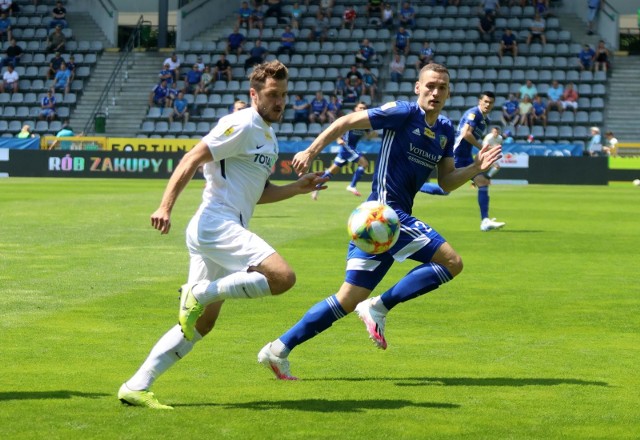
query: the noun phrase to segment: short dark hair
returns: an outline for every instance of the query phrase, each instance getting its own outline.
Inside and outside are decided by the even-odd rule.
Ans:
[[[275,80],[289,80],[289,75],[287,67],[281,62],[277,60],[272,61],[266,62],[256,65],[250,75],[249,74],[250,87],[258,91],[262,90],[268,78],[272,78]]]
[[[495,96],[494,92],[490,91],[483,91],[480,96],[479,98],[485,97],[485,96],[492,99],[495,99]]]

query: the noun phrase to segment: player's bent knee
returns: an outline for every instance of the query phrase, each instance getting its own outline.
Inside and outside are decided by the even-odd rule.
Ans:
[[[277,274],[275,278],[268,280],[272,295],[279,295],[291,289],[295,285],[296,281],[296,276],[294,271],[289,268]]]

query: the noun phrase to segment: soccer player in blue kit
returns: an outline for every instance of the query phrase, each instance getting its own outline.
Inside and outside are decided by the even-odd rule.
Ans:
[[[491,92],[486,91],[480,95],[478,105],[467,110],[463,115],[458,125],[455,136],[454,155],[456,167],[467,167],[473,163],[473,146],[481,150],[483,136],[489,123],[488,116],[495,104],[495,95]],[[489,217],[489,194],[490,176],[485,172],[481,172],[471,178],[478,190],[477,198],[481,217],[480,231],[488,231],[501,228],[506,224]],[[447,191],[441,186],[426,182],[419,191],[436,195],[446,195]]]
[[[401,221],[401,231],[397,243],[387,252],[376,255],[365,253],[350,242],[347,257],[346,278],[337,293],[312,306],[299,322],[274,341],[266,344],[258,353],[258,362],[271,369],[278,379],[295,380],[290,371],[288,355],[295,347],[329,328],[334,322],[355,310],[365,325],[370,337],[379,348],[385,349],[388,345],[384,335],[386,315],[394,306],[432,291],[462,272],[462,260],[450,244],[428,224],[412,216],[413,201],[415,196],[434,168],[438,168],[438,183],[448,191],[452,191],[476,175],[489,169],[501,156],[501,148],[482,148],[471,164],[463,168],[456,168],[453,161],[454,129],[450,120],[439,114],[450,94],[448,69],[441,65],[432,63],[423,67],[415,84],[416,102],[395,101],[367,111],[354,112],[338,119],[320,134],[307,149],[294,155],[293,166],[298,173],[304,173],[309,167],[312,160],[332,141],[348,130],[359,129],[383,130],[381,149],[374,173],[371,193],[367,199],[386,203],[396,211]],[[422,263],[410,271],[396,284],[381,295],[368,299],[369,295],[381,281],[395,261],[401,262],[408,259]]]
[[[337,141],[341,148],[339,152],[334,159],[333,163],[324,173],[322,177],[330,178],[349,162],[359,164],[353,175],[351,183],[345,189],[357,196],[362,196],[356,187],[357,183],[361,178],[368,166],[368,162],[362,153],[357,150],[357,145],[363,137],[370,137],[371,133],[376,133],[369,130],[354,129],[347,132],[341,137]],[[360,102],[354,107],[354,111],[362,111],[367,109],[367,104]],[[312,199],[317,201],[318,195],[318,190],[311,192]]]

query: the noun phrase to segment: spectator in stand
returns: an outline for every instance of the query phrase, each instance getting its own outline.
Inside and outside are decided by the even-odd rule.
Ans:
[[[240,110],[244,109],[248,107],[248,105],[245,101],[241,100],[236,100],[234,102],[230,113],[234,113]]]
[[[3,80],[0,84],[0,93],[10,92],[15,93],[19,91],[19,76],[18,72],[14,70],[14,67],[10,62],[7,66],[7,70],[3,74]]]
[[[335,82],[334,94],[338,96],[339,97],[343,97],[345,93],[346,87],[346,82],[344,78],[340,75],[338,75]]]
[[[319,8],[314,18],[314,22],[310,26],[310,31],[308,37],[309,41],[318,41],[323,44],[328,36],[328,33],[330,24],[329,17],[324,15]]]
[[[610,61],[610,53],[603,40],[600,40],[597,47],[595,51],[594,60],[594,69],[596,72],[599,71],[607,72],[609,67]]]
[[[204,61],[203,63],[203,58],[200,54],[199,56],[198,54],[197,59],[195,64],[197,65],[200,72],[204,72],[205,66]]]
[[[11,21],[7,14],[3,12],[0,16],[0,43],[5,37],[7,42],[12,39],[12,32]]]
[[[249,69],[254,67],[256,64],[260,64],[265,61],[265,58],[269,51],[262,45],[262,41],[259,37],[255,42],[254,46],[249,50],[249,57],[245,61],[244,66],[245,72]]]
[[[67,28],[68,24],[66,20],[66,9],[61,1],[57,1],[55,6],[52,10],[52,18],[49,24],[49,30],[59,25],[63,28]]]
[[[580,71],[589,70],[593,70],[593,63],[595,55],[595,51],[591,48],[589,44],[585,44],[581,50],[578,54],[578,66]]]
[[[296,36],[292,31],[290,26],[286,25],[284,31],[281,36],[281,44],[277,51],[277,55],[282,55],[284,52],[291,56],[295,53],[295,44]]]
[[[375,50],[368,39],[363,39],[358,51],[355,55],[356,61],[359,64],[364,67],[369,67],[375,58],[376,56]]]
[[[545,19],[536,13],[529,29],[530,29],[526,44],[529,45],[535,40],[539,40],[543,45],[546,45],[546,38],[545,33],[546,23]]]
[[[249,6],[248,1],[243,1],[240,8],[238,9],[237,26],[239,28],[243,28],[250,29],[252,10]]]
[[[170,68],[168,63],[165,63],[160,71],[158,75],[159,81],[160,82],[164,80],[169,84],[173,83],[173,73],[171,69]]]
[[[172,79],[171,83],[177,83],[179,76],[179,70],[182,63],[175,52],[170,55],[172,56],[165,59],[163,63],[165,70],[167,65],[172,75]],[[166,84],[169,85],[169,82]]]
[[[549,14],[549,0],[532,0],[533,6],[534,4],[535,12],[538,14],[542,17],[547,17]]]
[[[259,29],[259,36],[261,36],[264,28],[264,20],[265,14],[261,7],[253,7],[252,12],[250,23],[250,29]]]
[[[56,100],[53,89],[48,89],[46,95],[42,98],[41,103],[41,107],[39,115],[39,119],[42,120],[52,121],[56,118],[56,114],[55,110]]]
[[[501,38],[499,49],[498,53],[501,61],[505,52],[506,52],[511,54],[514,59],[517,56],[518,52],[516,36],[512,32],[511,28],[506,28]]]
[[[400,26],[395,36],[395,40],[393,48],[393,53],[406,56],[409,52],[410,46],[410,35],[408,31],[403,27],[405,26]]]
[[[300,27],[300,23],[302,20],[303,15],[303,11],[298,2],[295,2],[291,10],[290,19],[290,24],[292,28],[296,31],[299,31]]]
[[[562,99],[563,111],[570,107],[574,111],[574,115],[577,112],[579,95],[572,82],[569,82],[566,86],[563,93]]]
[[[390,76],[391,81],[399,83],[402,81],[405,69],[405,63],[403,58],[400,54],[395,54],[389,66]]]
[[[172,107],[172,111],[168,118],[170,123],[174,122],[174,118],[183,119],[183,123],[186,124],[189,119],[188,102],[185,98],[183,91],[179,91],[177,96],[173,103]]]
[[[587,22],[588,23],[587,30],[587,35],[593,35],[594,24],[600,8],[601,4],[601,0],[587,0],[588,11]]]
[[[231,53],[235,53],[236,55],[240,55],[243,51],[243,46],[245,42],[245,36],[240,31],[238,26],[236,25],[233,30],[229,35],[227,39],[227,46],[225,52],[226,56]]]
[[[232,80],[232,68],[230,62],[226,58],[226,54],[220,54],[218,61],[214,64],[213,75],[214,81],[223,80],[228,82]]]
[[[21,130],[16,136],[16,138],[22,139],[31,138],[35,137],[35,136],[32,132],[31,126],[28,124],[26,124],[22,126]]]
[[[327,121],[328,101],[324,97],[322,91],[317,91],[313,100],[311,101],[310,106],[309,123],[319,123],[323,124]]]
[[[612,131],[605,132],[605,137],[607,141],[606,145],[603,146],[603,151],[610,156],[618,156],[618,141],[615,137]]]
[[[75,56],[70,54],[68,62],[67,60],[66,62],[67,70],[70,72],[69,85],[71,85],[75,79],[75,76],[77,64],[75,61]]]
[[[12,38],[10,41],[10,43],[5,52],[6,56],[2,59],[1,64],[2,67],[6,67],[9,64],[13,64],[14,67],[19,65],[21,58],[23,54],[23,50],[21,46],[17,45],[16,40]]]
[[[358,102],[361,95],[362,88],[351,82],[348,77],[345,81],[345,89],[343,101],[345,103],[354,104]]]
[[[593,157],[602,156],[603,152],[603,149],[601,133],[599,128],[595,126],[590,128],[591,137],[587,146],[587,154]]]
[[[525,85],[521,86],[519,90],[520,95],[520,99],[522,99],[526,96],[528,96],[529,98],[530,103],[534,96],[538,94],[537,88],[536,87],[532,82],[531,80],[527,80]]]
[[[184,86],[182,90],[184,94],[190,94],[194,93],[197,89],[201,81],[202,77],[202,73],[199,68],[198,64],[194,64],[190,70],[183,76],[184,82]]]
[[[5,13],[10,16],[13,16],[17,14],[20,10],[20,9],[19,5],[11,0],[0,0],[0,11],[1,13]]]
[[[547,123],[547,109],[545,104],[540,95],[535,95],[532,105],[533,105],[533,111],[531,115],[531,123],[532,127],[536,122],[541,122],[546,129]]]
[[[420,71],[419,70],[427,64],[431,63],[435,54],[433,49],[430,45],[430,41],[424,41],[419,53],[418,58],[415,64],[416,70]]]
[[[519,106],[519,102],[515,94],[511,93],[508,98],[503,104],[502,109],[502,122],[505,127],[510,125],[515,126],[520,119]]]
[[[161,80],[161,82],[155,85],[150,93],[149,98],[149,107],[153,107],[155,105],[159,107],[163,107],[167,106],[167,99],[169,92],[166,80]]]
[[[368,0],[366,10],[366,15],[369,20],[373,18],[380,20],[382,9],[382,0]]]
[[[481,0],[480,5],[481,11],[481,15],[489,13],[498,14],[500,8],[500,4],[499,0]]]
[[[345,75],[347,86],[350,85],[357,89],[358,97],[364,95],[364,87],[363,76],[358,69],[357,65],[351,65],[350,69]]]
[[[54,32],[49,35],[46,41],[46,53],[60,52],[64,51],[66,43],[66,38],[62,32],[62,28],[59,25],[54,28]]]
[[[508,144],[513,144],[515,141],[510,130],[505,130],[504,133],[503,145]]]
[[[282,9],[282,0],[267,0],[268,7],[264,17],[269,17],[274,16],[277,20],[279,24],[282,19],[283,14]]]
[[[547,105],[547,111],[551,111],[554,108],[561,113],[563,112],[564,108],[562,102],[564,92],[564,88],[557,80],[553,80],[551,86],[548,88],[547,95],[548,100]]]
[[[56,74],[60,68],[61,64],[65,61],[61,54],[58,50],[50,60],[49,64],[49,68],[47,74],[47,78],[45,79],[49,80],[53,78]]]
[[[202,74],[200,82],[195,92],[195,96],[198,96],[200,94],[204,94],[208,95],[212,90],[211,90],[214,83],[214,78],[209,65],[205,65],[204,70]]]
[[[327,109],[327,117],[328,123],[332,123],[341,115],[342,103],[340,99],[337,95],[333,94],[330,98]]]
[[[406,28],[413,29],[415,26],[415,10],[407,0],[402,5],[402,6],[398,14],[399,20],[399,25]]]
[[[529,95],[524,95],[521,100],[519,104],[519,118],[517,122],[516,121],[516,126],[519,125],[530,127],[532,126],[532,119],[533,107],[531,99]]]
[[[69,93],[70,86],[71,82],[71,72],[67,68],[66,62],[62,62],[59,69],[55,75],[53,82],[51,86],[54,90],[58,91],[62,91],[65,95]]]
[[[308,101],[304,98],[302,94],[296,94],[293,105],[294,115],[294,123],[302,122],[307,123],[309,119],[310,105]]]
[[[495,35],[496,25],[495,17],[493,12],[488,12],[479,20],[478,27],[478,32],[479,30],[481,40],[485,42],[493,42],[495,39]]]
[[[365,66],[364,69],[364,73],[362,74],[363,78],[364,89],[364,93],[368,93],[370,97],[372,103],[376,102],[375,97],[377,90],[377,78],[374,74],[369,67]]]
[[[343,14],[343,19],[342,28],[344,29],[348,28],[353,31],[357,15],[356,10],[354,5],[346,5]]]
[[[165,105],[168,108],[173,108],[173,104],[178,95],[179,91],[177,88],[177,83],[175,82],[167,85],[167,93]]]
[[[390,30],[394,28],[394,11],[389,3],[385,3],[383,8],[381,12],[381,25],[386,28]]]
[[[319,7],[322,12],[325,16],[330,17],[332,16],[332,12],[334,5],[334,0],[320,0],[319,5]],[[308,0],[307,1],[307,6],[309,5]]]

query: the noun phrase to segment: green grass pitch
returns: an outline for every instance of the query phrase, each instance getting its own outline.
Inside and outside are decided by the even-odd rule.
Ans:
[[[155,384],[154,391],[162,402],[176,406],[171,413],[122,406],[116,398],[117,387],[134,372],[158,338],[177,321],[178,288],[185,280],[188,262],[183,230],[200,201],[203,181],[193,181],[175,206],[172,233],[163,237],[149,226],[149,215],[158,205],[166,180],[108,180],[0,178],[0,437],[4,439],[420,439],[637,439],[640,434],[640,270],[640,189],[624,182],[606,186],[493,186],[491,190],[492,215],[508,223],[504,230],[481,234],[475,190],[466,185],[446,198],[417,194],[414,213],[442,233],[462,256],[466,268],[461,275],[438,290],[395,308],[387,320],[388,351],[375,350],[357,316],[350,315],[291,353],[292,370],[302,381],[279,382],[255,360],[259,349],[294,324],[309,307],[335,291],[343,280],[347,216],[360,200],[343,189],[347,182],[332,182],[316,203],[307,196],[258,207],[250,227],[273,245],[293,266],[299,279],[295,287],[283,296],[266,299],[227,301],[215,331]],[[381,293],[415,265],[410,262],[395,265],[376,293]]]

